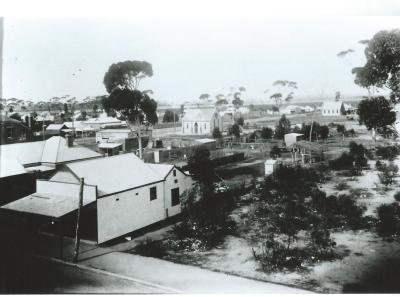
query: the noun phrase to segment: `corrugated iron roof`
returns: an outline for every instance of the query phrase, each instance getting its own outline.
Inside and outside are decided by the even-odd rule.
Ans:
[[[160,181],[164,179],[149,166],[132,153],[130,153],[108,157],[71,163],[66,165],[74,174],[80,178],[85,178],[85,182],[89,184],[97,185],[99,192],[103,195],[124,191]]]

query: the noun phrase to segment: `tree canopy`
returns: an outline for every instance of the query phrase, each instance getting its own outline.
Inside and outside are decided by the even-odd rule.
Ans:
[[[149,77],[153,75],[152,65],[145,61],[127,61],[114,64],[110,66],[104,77],[104,84],[110,95],[102,98],[103,108],[108,112],[112,109],[120,112],[125,119],[131,122],[137,122],[141,123],[145,120],[154,125],[158,120],[156,112],[157,106],[157,102],[149,97],[150,92],[142,92],[137,89],[139,85],[140,80],[145,77]]]
[[[359,103],[357,112],[359,116],[359,122],[366,125],[367,129],[370,130],[380,128],[384,128],[391,125],[395,122],[396,118],[396,113],[392,109],[389,102],[383,97],[381,96],[379,97],[368,98],[363,100]]]
[[[175,112],[170,110],[166,110],[166,112],[164,114],[163,118],[163,122],[177,122],[179,119],[179,115]]]
[[[290,132],[290,128],[291,124],[289,119],[287,119],[285,115],[282,115],[282,116],[276,126],[275,131],[275,136],[277,139],[281,139],[285,136],[284,135]]]
[[[115,89],[110,95],[110,96],[103,99],[103,106],[105,110],[113,109],[120,112],[123,117],[127,120],[131,122],[138,121],[141,123],[145,120],[152,124],[157,123],[158,119],[156,112],[157,106],[157,102],[153,99],[151,99],[148,95],[141,92],[137,90],[123,89]]]
[[[400,30],[398,29],[388,31],[381,31],[375,34],[371,40],[362,43],[366,45],[365,52],[366,61],[365,66],[353,68],[352,72],[355,74],[355,83],[360,86],[366,88],[370,94],[372,88],[387,88],[391,91],[391,95],[390,95],[392,102],[398,102],[400,99]]]
[[[152,65],[145,61],[125,61],[123,62],[119,62],[111,65],[108,70],[105,74],[103,82],[105,86],[108,93],[111,93],[116,87],[123,88],[128,88],[132,90],[136,90],[139,86],[140,80],[146,77],[152,77],[153,73]]]

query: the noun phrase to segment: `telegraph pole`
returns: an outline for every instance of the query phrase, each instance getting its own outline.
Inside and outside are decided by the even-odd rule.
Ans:
[[[78,260],[79,250],[80,239],[79,228],[80,221],[81,209],[83,205],[83,192],[84,182],[84,178],[81,178],[80,183],[79,200],[77,216],[76,228],[75,237],[75,245],[73,261],[75,263],[77,263]]]

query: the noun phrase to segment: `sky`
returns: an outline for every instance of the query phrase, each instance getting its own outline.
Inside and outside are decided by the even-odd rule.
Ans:
[[[156,1],[151,5],[129,7],[117,6],[118,10],[106,6],[97,14],[90,10],[76,14],[43,13],[39,11],[36,15],[25,15],[18,10],[14,13],[5,13],[3,49],[3,98],[13,97],[36,101],[48,99],[55,96],[71,95],[81,99],[87,96],[94,96],[106,94],[103,82],[104,74],[112,63],[128,60],[144,60],[152,63],[154,75],[142,81],[140,89],[152,89],[156,100],[176,104],[189,100],[196,100],[203,92],[214,96],[219,93],[227,94],[233,88],[244,86],[247,90],[243,96],[245,100],[267,100],[273,92],[280,91],[271,86],[275,80],[289,80],[297,82],[298,88],[295,92],[295,99],[300,100],[318,97],[333,97],[336,91],[340,91],[344,97],[365,95],[366,91],[354,84],[351,69],[364,63],[364,45],[359,44],[358,40],[369,39],[378,31],[400,28],[400,9],[393,9],[393,1],[386,1],[387,6],[374,1],[366,1],[369,5],[346,6],[347,10],[340,10],[334,5],[329,12],[322,6],[316,12],[300,6],[288,10],[283,0],[279,6],[263,5],[258,1],[221,1],[216,5],[209,1],[202,5],[197,1],[192,1],[198,6],[190,7],[178,0],[166,5]],[[338,52],[352,48],[355,52],[343,58],[336,57]]]

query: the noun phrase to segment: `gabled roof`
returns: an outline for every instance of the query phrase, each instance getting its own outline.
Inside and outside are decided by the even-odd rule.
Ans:
[[[141,187],[145,185],[155,183],[163,180],[160,175],[156,173],[153,169],[137,157],[132,153],[125,154],[102,158],[90,160],[71,163],[66,165],[74,175],[80,178],[85,178],[85,183],[90,184],[97,185],[100,194],[103,195],[111,194],[124,191],[135,188]]]
[[[11,118],[3,114],[0,114],[0,122],[7,123],[11,123],[22,124],[22,122],[18,120]]]
[[[207,122],[211,121],[213,117],[216,112],[215,109],[186,109],[185,112],[183,119],[183,120],[188,121],[207,121]]]
[[[96,152],[86,148],[76,146],[68,147],[67,142],[65,138],[59,136],[55,136],[48,139],[45,143],[43,150],[41,161],[43,163],[60,163],[77,160],[87,159],[92,158],[101,157],[102,155]]]
[[[2,162],[2,166],[0,168],[0,178],[16,175],[25,174],[26,172],[23,166],[15,159],[9,159],[11,160],[6,160],[3,164],[3,161],[0,162]]]
[[[66,125],[62,124],[51,124],[45,129],[48,130],[59,130],[69,128]]]
[[[341,109],[343,104],[343,102],[341,101],[324,101],[322,107],[322,109],[328,109],[332,110],[332,109],[334,110]]]
[[[100,148],[108,149],[111,148],[109,149],[115,148],[123,145],[121,144],[123,143],[112,143],[102,142],[104,143],[99,143],[98,146]]]
[[[1,207],[3,209],[20,212],[44,216],[54,218],[58,218],[76,210],[78,207],[79,194],[78,193],[80,185],[78,184],[71,184],[42,181],[38,181],[37,185],[38,191],[35,193],[7,204]],[[96,201],[96,191],[94,186],[85,185],[83,193],[83,206]],[[53,190],[49,191],[47,189],[46,184],[50,184]]]
[[[121,123],[121,120],[111,117],[100,117],[98,118],[93,118],[89,119],[83,123],[87,124],[102,124],[117,123]]]
[[[0,177],[3,177],[17,174],[21,174],[21,170],[22,166],[29,166],[42,163],[47,163],[56,164],[78,160],[102,157],[102,154],[100,154],[87,148],[76,146],[68,147],[65,138],[58,136],[54,136],[45,141],[19,143],[2,145],[0,147]]]
[[[175,166],[174,165],[166,164],[162,164],[146,163],[151,169],[163,179],[167,178],[166,177],[171,171]]]
[[[10,144],[0,145],[0,164],[2,168],[6,161],[12,160],[17,160],[20,164],[25,165],[33,164],[41,162],[42,154],[45,141],[39,141],[35,142],[30,142]]]

